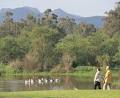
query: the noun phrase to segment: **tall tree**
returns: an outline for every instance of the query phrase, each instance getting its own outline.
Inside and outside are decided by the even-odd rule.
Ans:
[[[105,23],[103,29],[104,27],[105,32],[109,34],[111,36],[113,36],[115,34],[120,34],[120,3],[117,3],[117,7],[116,5],[115,9],[111,10],[105,14],[107,14],[107,15],[105,19]]]
[[[55,26],[57,24],[57,20],[58,16],[56,14],[52,13],[52,10],[51,9],[47,9],[44,13],[43,17],[42,18],[42,24],[50,26]]]
[[[59,19],[59,21],[57,25],[59,29],[60,28],[64,33],[65,31],[65,34],[70,34],[74,32],[74,28],[76,24],[74,19],[72,19],[68,17],[64,18]]]
[[[54,60],[56,59],[54,49],[56,41],[55,40],[58,33],[59,32],[55,29],[52,29],[48,27],[35,27],[32,32],[29,32],[29,37],[30,35],[29,39],[31,40],[31,48],[27,55],[27,59],[31,62],[33,61],[34,62],[32,66],[33,66],[32,69],[34,66],[34,69],[39,71],[48,70],[54,65],[56,61]]]
[[[6,12],[5,14],[5,18],[3,22],[2,24],[1,22],[0,29],[0,34],[1,36],[0,37],[3,37],[9,35],[13,36],[17,36],[19,33],[20,35],[21,27],[19,22],[15,22],[13,19],[13,13],[11,12]]]
[[[82,23],[78,25],[75,31],[79,33],[83,36],[87,36],[91,35],[91,34],[96,32],[96,29],[94,25],[92,24],[88,24]]]

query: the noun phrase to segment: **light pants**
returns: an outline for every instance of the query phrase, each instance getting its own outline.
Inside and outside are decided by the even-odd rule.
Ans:
[[[103,88],[103,90],[107,90],[105,89],[110,90],[111,88],[111,84],[109,83],[104,83]]]

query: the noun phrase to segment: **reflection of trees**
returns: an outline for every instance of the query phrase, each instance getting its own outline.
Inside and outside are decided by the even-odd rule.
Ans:
[[[91,78],[87,77],[75,77],[73,76],[69,77],[71,76],[67,76],[65,77],[64,78],[64,88],[67,89],[89,89],[93,88],[93,83]]]
[[[118,82],[119,84],[118,85],[120,90],[120,71],[119,69],[118,78]]]
[[[69,89],[74,88],[74,85],[71,77],[69,76],[65,76],[64,79],[64,87],[65,89]]]
[[[118,75],[119,81],[120,79],[120,71],[119,69]]]

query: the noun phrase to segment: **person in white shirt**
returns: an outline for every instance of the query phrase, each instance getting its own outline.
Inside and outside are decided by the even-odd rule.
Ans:
[[[101,68],[97,68],[97,71],[94,78],[94,89],[97,89],[97,86],[100,90],[101,88],[102,75],[100,69]]]

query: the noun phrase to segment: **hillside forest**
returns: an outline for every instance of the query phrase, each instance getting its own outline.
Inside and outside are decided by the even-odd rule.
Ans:
[[[112,67],[120,67],[120,7],[119,3],[118,3],[115,8],[106,13],[106,15],[104,19],[104,24],[102,27],[98,28],[96,27],[92,24],[81,23],[79,24],[75,22],[75,20],[68,17],[58,19],[58,16],[55,14],[53,14],[51,9],[47,9],[44,13],[42,17],[35,17],[31,14],[28,14],[26,18],[25,19],[21,19],[21,21],[14,21],[13,17],[12,19],[13,13],[9,11],[5,13],[5,17],[4,21],[0,23],[0,70],[3,71],[8,69],[17,72],[41,72],[45,71],[52,72],[69,72],[80,66],[100,66],[109,65]]]

